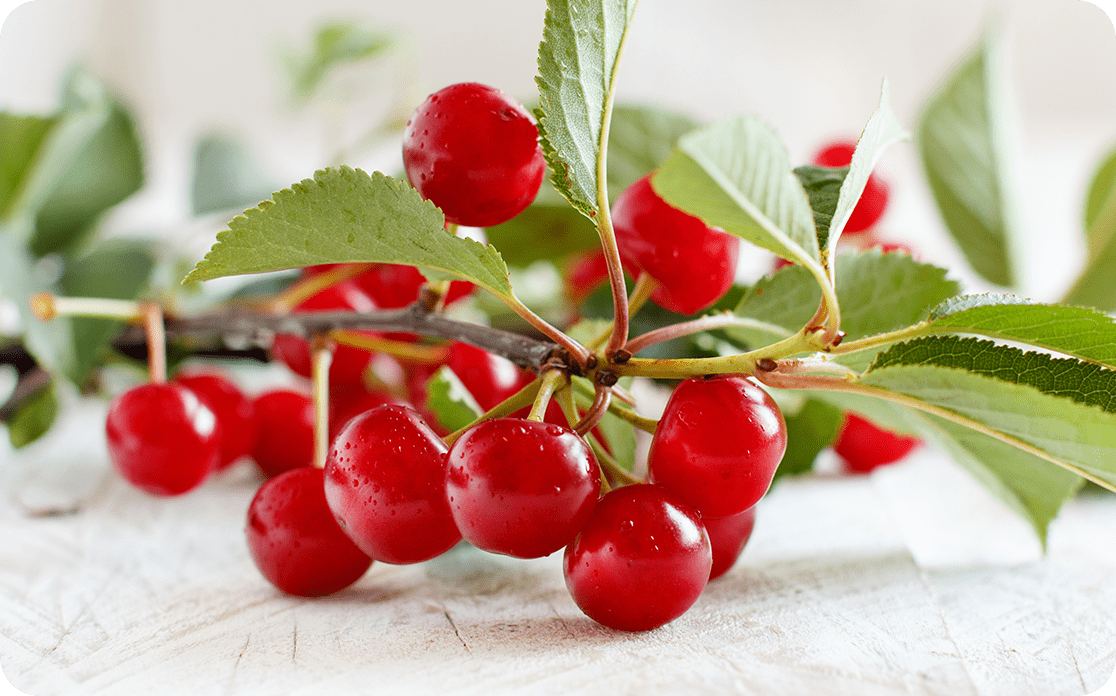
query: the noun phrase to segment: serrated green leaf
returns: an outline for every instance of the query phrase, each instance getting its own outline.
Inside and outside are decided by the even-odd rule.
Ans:
[[[191,204],[191,213],[196,216],[229,211],[243,210],[269,198],[278,187],[262,171],[259,165],[240,144],[228,138],[217,135],[209,135],[198,141],[194,151]]]
[[[809,199],[791,168],[787,151],[773,130],[757,117],[739,116],[694,131],[681,138],[677,147],[652,180],[653,187],[668,203],[788,260],[803,263],[820,261],[820,251]]]
[[[29,397],[6,423],[10,442],[15,449],[20,449],[36,441],[50,430],[58,414],[59,406],[53,383],[49,382]]]
[[[1065,501],[1073,497],[1084,481],[1080,477],[1039,457],[982,433],[930,414],[912,412],[910,416],[921,436],[939,447],[997,498],[1032,525],[1041,542],[1045,545],[1048,527]]]
[[[613,110],[608,143],[608,186],[611,200],[615,200],[622,192],[637,180],[659,168],[673,150],[677,142],[682,136],[698,127],[698,123],[687,115],[650,106],[617,105]]]
[[[287,62],[296,99],[305,99],[312,95],[331,72],[341,66],[376,58],[391,49],[397,43],[393,35],[352,21],[327,23],[316,31],[312,48],[306,56],[288,57]]]
[[[890,104],[888,85],[885,81],[881,89],[880,101],[877,109],[870,118],[859,139],[850,163],[848,174],[841,185],[839,200],[833,213],[833,218],[824,237],[819,237],[819,244],[827,259],[833,256],[841,234],[859,200],[875,166],[885,150],[892,145],[909,137],[897,119]]]
[[[513,297],[506,266],[498,252],[491,246],[486,247],[470,239],[456,237],[444,229],[444,215],[408,185],[375,171],[371,176],[362,170],[345,167],[320,170],[312,178],[278,192],[269,200],[230,221],[229,228],[218,235],[217,243],[183,282],[287,269],[326,263],[375,262],[417,266],[430,280],[466,279],[502,298]]]
[[[776,479],[785,475],[797,475],[809,472],[812,468],[817,455],[834,441],[844,417],[841,411],[828,403],[814,399],[807,399],[796,413],[784,412],[787,434],[787,449],[775,475]]]
[[[1116,320],[1098,311],[1087,308],[1040,304],[1011,295],[986,294],[964,296],[948,300],[934,309],[922,333],[935,334],[950,332],[973,334],[996,339],[1015,341],[1058,352],[1086,361],[1116,369]]]
[[[457,376],[448,366],[442,366],[428,382],[428,406],[434,413],[442,425],[449,431],[455,431],[468,425],[484,413],[474,398]]]
[[[54,253],[73,253],[86,242],[94,231],[96,223],[104,213],[139,190],[144,182],[143,156],[136,124],[127,109],[109,94],[105,86],[85,71],[78,70],[69,77],[65,90],[63,118],[73,109],[82,114],[104,108],[106,112],[103,121],[74,156],[68,168],[61,172],[50,193],[42,202],[37,214],[35,231],[29,243],[31,251],[38,256]]]
[[[1019,229],[1014,172],[1010,158],[1012,152],[1011,123],[1008,112],[1009,101],[1003,94],[1007,86],[1000,63],[1001,51],[997,33],[987,35],[976,52],[970,56],[923,111],[918,130],[919,151],[929,183],[946,226],[973,269],[985,279],[1002,286],[1012,286],[1018,281],[1015,257]]]
[[[794,172],[807,194],[812,211],[820,249],[826,249],[830,227],[839,198],[843,182],[849,171],[848,167],[833,168],[809,165],[796,168]]]
[[[910,326],[925,317],[931,308],[959,291],[959,283],[947,278],[945,269],[914,260],[909,254],[872,250],[844,253],[836,257],[835,270],[842,281],[837,289],[842,315],[841,327],[849,341]],[[788,266],[761,280],[748,290],[734,311],[739,316],[757,319],[783,329],[784,333],[765,332],[752,329],[734,329],[725,332],[748,345],[760,345],[789,336],[803,327],[811,318],[821,298],[821,292],[810,273],[799,266]]]
[[[1105,160],[1094,177],[1086,202],[1085,219],[1086,226],[1087,258],[1084,268],[1063,299],[1063,303],[1093,307],[1106,311],[1116,310],[1116,283],[1112,282],[1113,273],[1116,269],[1116,152]]]
[[[592,220],[598,211],[598,192],[602,185],[598,161],[607,144],[605,140],[620,53],[638,0],[548,0],[543,38],[538,51],[539,127],[543,151],[553,173],[553,183],[575,208]]]
[[[1116,388],[1111,371],[1072,359],[1057,359],[983,341],[950,337],[931,337],[899,344],[877,358],[876,364],[858,380],[860,385],[902,394],[956,416],[971,428],[984,429],[1007,442],[1076,472],[1116,485]]]
[[[24,182],[30,171],[36,155],[51,131],[57,125],[58,117],[44,117],[19,115],[8,112],[0,112],[0,219],[7,219],[11,212],[11,208],[23,186]]]

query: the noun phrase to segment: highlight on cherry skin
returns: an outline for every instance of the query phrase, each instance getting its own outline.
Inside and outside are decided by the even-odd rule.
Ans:
[[[710,538],[697,512],[659,485],[637,484],[615,489],[604,496],[581,532],[565,550],[563,569],[566,584],[575,602],[587,616],[607,627],[625,631],[644,631],[659,627],[681,616],[695,603],[709,580],[713,563]]]
[[[595,457],[585,441],[571,430],[554,424],[514,418],[498,418],[485,421],[469,429],[449,449],[446,479],[446,492],[453,517],[464,539],[483,550],[519,558],[536,558],[549,555],[561,549],[582,529],[596,505],[600,490],[600,471]]]
[[[219,465],[221,454],[221,441],[216,416],[193,391],[178,383],[148,383],[133,388],[117,396],[110,405],[106,420],[106,439],[111,462],[119,474],[131,484],[149,493],[162,496],[180,495],[200,486]]]
[[[786,449],[787,437],[785,421],[771,396],[747,378],[739,375],[722,375],[706,378],[691,378],[680,383],[671,394],[652,440],[648,461],[651,478],[707,517],[724,517],[742,512],[754,506],[767,491]]]
[[[446,455],[448,448],[413,409],[400,405],[383,405],[367,411],[350,420],[333,441],[325,466],[324,487],[327,502],[338,523],[361,550],[376,560],[394,564],[416,563],[433,558],[447,551],[461,540],[446,498]]]
[[[499,90],[479,83],[461,83],[448,86],[428,96],[408,121],[403,137],[403,163],[409,182],[422,196],[442,209],[448,223],[485,228],[505,222],[523,210],[534,200],[542,183],[546,168],[535,122],[523,106]]]
[[[652,173],[630,185],[618,198],[611,208],[612,222],[621,258],[627,268],[646,272],[660,284],[651,295],[652,300],[664,308],[680,314],[691,315],[711,306],[727,292],[732,285],[736,272],[740,239],[719,229],[707,226],[700,219],[671,206],[657,194],[652,185]]]
[[[249,455],[255,443],[254,401],[247,396],[227,377],[216,372],[186,371],[176,375],[173,381],[188,388],[214,413],[220,437],[220,454],[217,470],[224,470],[241,458]]]

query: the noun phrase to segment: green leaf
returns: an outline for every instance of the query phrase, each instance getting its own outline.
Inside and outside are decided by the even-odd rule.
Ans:
[[[469,239],[458,238],[444,229],[444,215],[432,204],[422,199],[412,187],[378,172],[372,174],[342,166],[319,171],[312,178],[276,193],[273,197],[230,221],[228,229],[218,234],[216,244],[183,282],[241,274],[273,271],[326,263],[375,262],[417,266],[430,280],[465,279],[502,298],[513,297],[506,266],[497,250]]]
[[[800,263],[820,261],[818,241],[809,199],[791,168],[787,151],[773,130],[758,118],[740,115],[693,131],[680,139],[678,146],[652,180],[654,188],[668,203],[788,260]]]
[[[969,57],[941,91],[925,106],[918,129],[918,145],[924,169],[944,222],[972,268],[985,279],[1002,286],[1014,286],[1017,281],[1015,254],[1019,226],[1014,175],[1010,158],[1013,146],[1008,115],[1008,100],[1003,93],[1007,85],[1002,71],[1000,43],[996,33],[989,33],[975,53]]]
[[[58,117],[21,116],[8,112],[0,112],[0,219],[7,219],[11,212],[12,207],[32,167],[35,158],[47,137],[58,122]]]
[[[848,167],[833,168],[809,165],[796,168],[794,172],[807,194],[812,211],[820,248],[827,248],[829,231],[838,202],[843,183],[849,171]]]
[[[859,139],[849,166],[849,171],[841,186],[839,200],[834,210],[832,222],[823,238],[819,237],[819,243],[827,259],[833,256],[840,236],[860,198],[874,168],[884,151],[893,144],[909,137],[897,119],[891,107],[886,80],[882,86],[879,106],[867,123]]]
[[[1063,299],[1063,303],[1093,307],[1106,311],[1116,310],[1116,283],[1112,283],[1112,275],[1116,267],[1116,153],[1112,153],[1103,163],[1094,177],[1087,199],[1085,215],[1087,250],[1086,265]]]
[[[952,332],[978,335],[996,339],[1014,341],[1054,351],[1116,370],[1116,320],[1098,311],[1086,308],[1032,303],[1022,298],[1008,295],[985,294],[957,297],[942,303],[931,312],[929,322],[921,333],[936,334]]]
[[[49,195],[42,202],[37,214],[35,231],[29,247],[38,257],[50,253],[72,253],[88,239],[101,215],[140,189],[145,182],[141,146],[136,126],[129,112],[107,92],[105,86],[86,72],[79,70],[70,76],[66,85],[64,119],[71,110],[80,114],[105,112],[104,118],[79,149],[67,168],[60,172]]]
[[[622,192],[637,180],[659,168],[673,150],[677,142],[682,136],[698,127],[698,123],[687,115],[649,106],[617,105],[613,110],[608,143],[608,186],[611,200],[615,200]]]
[[[64,295],[76,297],[92,297],[129,300],[137,298],[146,288],[155,265],[155,257],[152,243],[140,240],[110,240],[99,245],[86,255],[70,262],[59,282],[59,288]],[[122,327],[121,323],[113,320],[84,317],[75,317],[70,319],[55,318],[53,322],[69,322],[71,326],[72,344],[66,376],[79,385],[102,360],[113,337]]]
[[[554,185],[578,211],[592,219],[598,211],[598,192],[602,186],[598,161],[607,144],[605,140],[613,97],[617,66],[637,0],[548,0],[543,38],[538,51],[539,127],[543,151],[552,170]]]
[[[443,366],[433,376],[428,383],[428,406],[435,414],[440,422],[447,430],[455,431],[468,425],[484,413],[471,394],[452,370],[447,366]]]
[[[947,278],[945,270],[932,265],[916,261],[909,254],[871,250],[839,254],[834,268],[841,279],[837,291],[842,313],[841,327],[849,341],[906,327],[921,321],[933,307],[959,291],[959,283]],[[753,318],[783,329],[781,333],[732,328],[727,334],[749,345],[762,345],[788,336],[801,329],[812,317],[821,297],[820,290],[808,271],[798,266],[788,266],[761,280],[748,290],[734,311],[739,316]]]
[[[787,448],[783,458],[776,472],[776,479],[785,475],[799,475],[810,471],[818,454],[833,442],[843,421],[844,416],[838,408],[817,399],[807,399],[796,413],[784,413],[787,432]]]
[[[989,435],[1072,470],[1116,486],[1116,373],[1093,364],[1070,359],[1058,359],[980,340],[954,337],[929,337],[898,344],[879,356],[874,366],[857,381],[862,385],[901,394],[942,410],[937,415],[953,414],[967,426],[985,430]]]
[[[1048,525],[1056,516],[1062,504],[1079,490],[1083,481],[1080,477],[1039,457],[982,433],[930,414],[911,412],[910,416],[920,435],[940,448],[996,497],[1031,524],[1040,540],[1045,545]]]
[[[33,393],[7,422],[8,435],[12,446],[17,449],[23,448],[37,440],[48,432],[56,419],[59,410],[59,406],[53,383],[49,382]]]
[[[229,211],[243,210],[269,198],[278,187],[262,171],[259,165],[243,147],[233,140],[216,135],[209,135],[199,141],[195,148],[191,203],[191,213],[196,216]]]
[[[356,22],[330,22],[319,28],[314,38],[313,46],[308,55],[300,57],[288,57],[287,62],[296,99],[306,99],[314,93],[330,73],[338,67],[376,58],[393,48],[396,42],[392,34],[374,29]]]

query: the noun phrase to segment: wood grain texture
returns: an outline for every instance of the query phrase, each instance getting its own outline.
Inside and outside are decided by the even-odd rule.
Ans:
[[[11,684],[33,696],[164,694],[455,694],[556,693],[919,696],[1077,696],[1099,690],[1116,667],[1116,496],[1083,497],[1069,505],[1052,527],[1046,557],[1021,523],[936,453],[925,450],[898,466],[861,478],[812,478],[784,482],[761,502],[755,534],[738,566],[712,585],[689,613],[660,630],[635,635],[612,632],[583,617],[564,589],[558,556],[526,563],[462,548],[428,563],[403,568],[378,564],[355,586],[332,597],[308,601],[282,596],[261,579],[247,555],[242,533],[247,503],[259,482],[249,467],[240,468],[181,499],[155,499],[129,489],[109,472],[97,433],[95,408],[26,453],[0,452],[0,664]]]

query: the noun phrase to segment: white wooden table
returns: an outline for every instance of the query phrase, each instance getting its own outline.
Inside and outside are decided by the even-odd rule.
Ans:
[[[376,566],[352,588],[328,599],[304,600],[282,596],[259,576],[246,552],[242,534],[245,510],[258,480],[244,467],[181,499],[155,499],[129,489],[110,474],[96,432],[96,407],[26,454],[0,450],[0,666],[14,686],[34,696],[53,694],[419,694],[687,694],[1051,696],[1090,694],[1110,680],[1116,660],[1116,495],[1087,496],[1068,505],[1052,527],[1046,557],[1026,527],[937,454],[924,450],[899,466],[863,478],[815,478],[785,482],[761,502],[755,534],[737,567],[709,588],[687,615],[660,630],[632,635],[605,630],[582,615],[564,590],[559,556],[524,563],[461,548],[441,559],[411,567]]]

